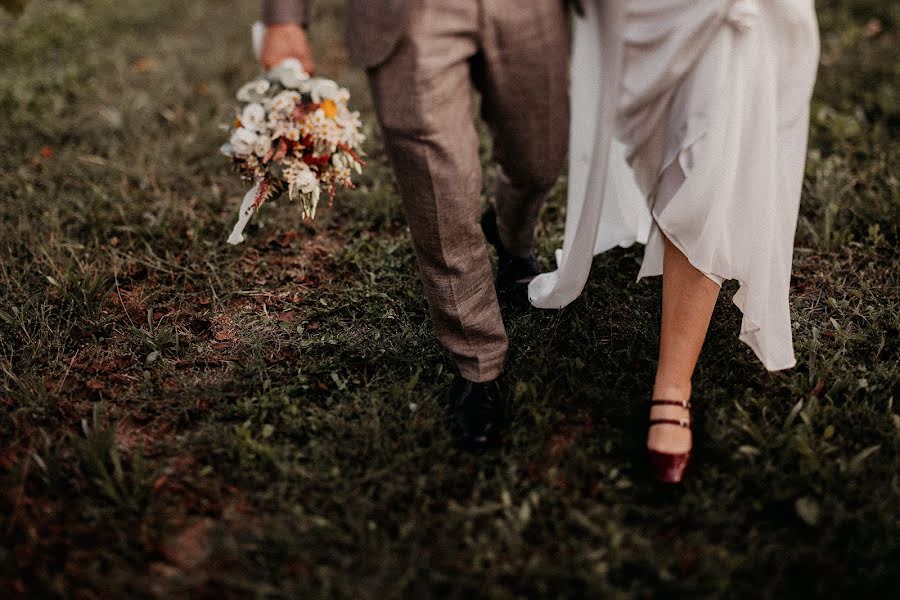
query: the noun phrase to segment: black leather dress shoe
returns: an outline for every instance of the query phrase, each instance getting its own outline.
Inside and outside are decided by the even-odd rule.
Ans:
[[[495,209],[491,207],[483,215],[481,221],[481,227],[488,242],[495,247],[498,257],[498,264],[497,287],[500,294],[514,294],[513,299],[518,302],[527,304],[527,291],[528,285],[541,271],[534,251],[523,257],[514,256],[507,251],[500,238]]]
[[[505,417],[503,404],[496,381],[481,383],[472,382],[460,377],[456,382],[453,389],[449,415],[451,432],[457,445],[463,449],[476,452],[485,450],[498,444]]]

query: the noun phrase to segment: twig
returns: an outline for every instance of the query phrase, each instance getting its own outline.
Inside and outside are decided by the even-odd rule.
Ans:
[[[75,353],[72,358],[68,365],[66,370],[57,387],[56,394],[59,395],[70,371],[77,357],[80,352],[81,348],[79,348]]]
[[[124,301],[121,294],[117,277],[117,268],[114,274],[114,281],[118,298],[127,318],[131,324],[133,328],[137,329],[137,328],[130,316],[129,312],[124,304]]]

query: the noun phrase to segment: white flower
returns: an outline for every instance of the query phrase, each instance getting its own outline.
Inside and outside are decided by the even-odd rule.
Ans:
[[[299,194],[301,203],[301,211],[304,217],[311,220],[315,215],[321,193],[321,188],[318,176],[307,164],[299,160],[294,160],[286,165],[284,171],[284,177],[288,184],[289,198],[293,200]]]
[[[250,103],[244,107],[241,115],[240,120],[244,128],[259,132],[265,127],[266,119],[266,112],[262,105],[258,103]]]
[[[354,171],[358,173],[362,173],[362,165],[350,154],[343,152],[337,152],[332,155],[332,163],[337,170],[349,172]]]
[[[317,177],[314,171],[304,163],[300,162],[291,170],[292,178],[291,183],[294,190],[298,191],[302,194],[307,195],[316,193],[319,189],[319,185]]]
[[[287,89],[298,89],[302,83],[311,77],[305,71],[299,60],[291,58],[285,60],[268,72],[267,77],[272,80],[278,82]]]
[[[246,157],[252,154],[255,146],[259,138],[256,133],[242,127],[236,129],[231,136],[230,143],[233,149],[233,156]]]
[[[286,128],[281,136],[286,138],[295,142],[300,140],[301,136],[300,130],[296,126],[291,126]]]
[[[336,98],[341,91],[340,86],[335,82],[331,80],[323,78],[317,78],[309,81],[309,94],[311,95],[313,102],[319,103],[324,100]]]
[[[301,100],[300,94],[295,91],[283,91],[277,95],[271,100],[270,107],[270,112],[272,117],[289,116],[293,111],[297,104]]]
[[[272,146],[272,141],[270,137],[263,135],[259,135],[256,142],[254,146],[254,153],[262,159],[268,153]]]
[[[244,102],[259,102],[264,98],[271,85],[269,81],[265,79],[258,79],[248,83],[241,87],[236,96],[239,101]]]

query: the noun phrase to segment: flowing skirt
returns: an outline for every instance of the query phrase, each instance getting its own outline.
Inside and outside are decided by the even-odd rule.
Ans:
[[[733,299],[744,315],[739,338],[749,345],[769,371],[794,366],[788,290],[806,151],[810,100],[818,62],[818,34],[813,0],[631,0],[622,2],[618,25],[602,23],[597,7],[589,4],[586,18],[577,22],[573,74],[573,119],[566,235],[563,251],[556,253],[560,270],[540,277],[530,286],[531,301],[540,308],[562,308],[581,293],[590,263],[575,258],[638,242],[647,244],[639,277],[663,274],[663,235],[679,248],[693,265],[716,282],[734,278],[741,286]],[[614,85],[615,114],[605,116],[590,99],[607,85]],[[606,160],[606,169],[598,169],[597,160]],[[609,151],[598,151],[597,145],[609,144]]]

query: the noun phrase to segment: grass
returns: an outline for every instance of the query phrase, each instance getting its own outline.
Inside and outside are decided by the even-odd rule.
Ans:
[[[441,423],[453,365],[434,340],[394,183],[374,130],[365,181],[313,224],[302,224],[288,203],[268,205],[240,248],[223,245],[243,188],[217,153],[236,87],[255,72],[247,41],[255,3],[33,0],[20,18],[0,16],[0,582],[8,597],[607,597],[877,597],[893,589],[900,546],[900,415],[895,405],[900,377],[900,198],[898,194],[897,6],[885,0],[819,1],[824,46],[792,283],[798,368],[768,375],[736,337],[740,316],[723,296],[696,376],[698,465],[681,490],[660,489],[647,478],[642,447],[659,321],[659,282],[634,282],[641,250],[623,249],[598,257],[585,295],[562,313],[506,311],[513,347],[506,382],[514,419],[503,451],[480,460],[454,451]],[[320,1],[313,36],[323,71],[347,83],[370,124],[374,122],[362,72],[348,67],[339,36],[342,2]],[[547,261],[561,239],[563,184],[541,220],[541,254]]]

